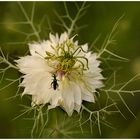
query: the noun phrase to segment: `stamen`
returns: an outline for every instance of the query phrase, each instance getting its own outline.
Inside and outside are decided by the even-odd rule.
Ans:
[[[53,63],[54,65],[53,61],[57,61],[58,63],[57,62],[56,66],[52,65],[49,65],[57,70],[55,71],[62,71],[64,75],[65,74],[72,71],[73,70],[80,70],[82,73],[83,75],[83,71],[87,70],[88,68],[89,70],[88,63],[88,59],[86,57],[82,56],[78,56],[78,55],[81,51],[85,53],[88,53],[81,47],[83,46],[78,46],[78,49],[77,47],[75,51],[74,48],[76,47],[74,43],[70,40],[67,40],[61,44],[58,44],[58,45],[55,49],[52,45],[52,49],[55,50],[55,54],[51,53],[47,51],[46,50],[46,55],[48,55],[44,58],[49,60],[49,64]],[[76,61],[79,63],[79,66],[75,67]],[[81,60],[79,59],[83,59],[85,62],[86,60],[86,64]]]

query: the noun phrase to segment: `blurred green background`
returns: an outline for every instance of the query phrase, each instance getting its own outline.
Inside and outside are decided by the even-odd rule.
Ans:
[[[110,75],[112,71],[117,69],[121,67],[121,68],[117,73],[117,81],[122,82],[128,81],[132,77],[140,72],[140,2],[87,2],[88,7],[85,14],[77,23],[78,26],[87,25],[86,27],[77,31],[78,35],[78,39],[80,43],[88,43],[90,46],[100,33],[101,35],[98,41],[96,47],[100,47],[102,43],[106,36],[111,30],[116,21],[124,14],[124,16],[119,26],[118,30],[118,34],[116,37],[117,42],[115,46],[110,46],[109,50],[113,51],[121,56],[128,58],[130,61],[126,63],[122,62],[108,62],[112,67],[111,70],[105,66],[103,61],[102,67],[107,69],[103,69],[103,73],[106,77]],[[72,124],[74,118],[67,118],[63,128],[64,129],[69,132],[71,138],[140,138],[140,94],[138,93],[133,96],[128,94],[122,95],[131,109],[137,117],[136,119],[131,115],[121,102],[119,104],[121,111],[125,114],[126,120],[119,114],[114,114],[108,118],[112,124],[115,129],[111,129],[105,126],[101,126],[102,131],[102,135],[100,137],[97,127],[93,127],[93,134],[90,134],[88,124],[85,128],[86,133],[82,134],[79,130],[79,133],[75,133],[75,130],[80,129],[75,127],[73,123]],[[27,42],[38,40],[33,36],[29,37],[25,42],[26,37],[33,31],[29,25],[15,24],[10,23],[16,22],[27,21],[21,10],[17,2],[0,2],[0,45],[4,53],[5,54],[9,54],[9,58],[11,62],[19,56],[23,56],[28,50]],[[27,97],[20,97],[9,99],[8,98],[15,95],[17,89],[18,83],[16,83],[1,91],[0,92],[0,138],[30,138],[30,132],[33,122],[25,119],[25,116],[20,117],[19,119],[13,120],[12,119],[19,115],[23,108],[19,104],[31,104]],[[56,23],[58,23],[58,19],[54,11],[55,11],[61,15],[65,15],[64,2],[36,2],[35,6],[34,19],[34,23],[37,28],[41,21],[44,16],[45,16],[44,20],[40,26],[41,27],[41,31],[40,35],[42,40],[47,39],[50,31],[49,24],[52,25],[53,32],[57,32],[60,33],[64,32],[64,28],[58,26]],[[55,112],[54,118],[50,118],[49,126],[52,127],[55,125],[56,117],[60,128],[64,120],[60,114],[64,114],[62,110],[58,108],[51,112],[53,115]],[[44,134],[43,138],[67,138],[67,135],[57,132],[50,134],[49,129]],[[6,72],[4,79],[11,78],[16,79],[20,74],[16,71],[11,69]],[[74,2],[66,2],[71,16],[73,17],[77,11]],[[31,15],[32,8],[33,2],[22,2],[23,5],[27,13],[27,15]],[[140,89],[140,79],[130,84],[129,89]],[[4,80],[0,84],[0,88],[6,85],[8,81]],[[1,68],[6,67],[2,63],[0,66]],[[76,3],[80,6],[81,2]],[[91,49],[95,52],[94,48]]]

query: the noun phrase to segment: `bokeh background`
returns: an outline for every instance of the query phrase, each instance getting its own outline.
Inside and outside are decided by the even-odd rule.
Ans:
[[[103,70],[103,74],[108,77],[111,73],[111,70],[118,70],[117,73],[117,81],[122,82],[128,81],[132,77],[140,72],[140,2],[87,2],[88,7],[85,14],[77,23],[78,26],[85,25],[87,26],[77,31],[78,35],[78,39],[80,43],[84,43],[88,42],[89,46],[96,39],[99,34],[101,34],[96,46],[99,49],[101,45],[106,36],[111,30],[116,21],[123,15],[124,15],[117,30],[118,32],[117,36],[115,37],[117,41],[115,46],[109,46],[109,49],[118,54],[129,59],[129,62],[119,62],[109,61],[111,69],[106,69],[107,67],[102,64]],[[102,135],[99,135],[98,128],[93,126],[93,135],[89,131],[88,124],[85,128],[85,132],[83,135],[79,130],[79,133],[75,133],[75,130],[79,129],[74,126],[73,121],[74,117],[72,118],[67,118],[65,123],[63,129],[72,133],[69,133],[71,138],[140,138],[140,93],[137,93],[133,96],[128,94],[122,95],[131,109],[137,117],[135,119],[130,113],[124,106],[122,102],[119,102],[119,106],[121,110],[125,115],[126,119],[123,118],[120,114],[116,114],[112,115],[108,118],[113,125],[114,129],[109,128],[105,126],[101,126],[102,131]],[[19,56],[23,56],[28,50],[28,42],[36,40],[35,36],[32,36],[24,42],[27,36],[31,33],[32,29],[29,25],[23,25],[18,23],[21,21],[27,21],[19,6],[17,2],[0,2],[0,45],[5,55],[8,54],[11,62]],[[30,131],[34,122],[26,119],[25,120],[26,116],[22,116],[15,120],[12,119],[21,113],[22,108],[21,104],[30,104],[30,100],[26,97],[8,98],[14,96],[17,90],[18,83],[16,83],[3,90],[0,90],[0,138],[30,138]],[[40,35],[42,40],[47,39],[50,31],[49,24],[51,25],[53,32],[57,32],[59,33],[64,32],[64,28],[57,25],[58,19],[54,11],[55,11],[61,15],[65,14],[64,2],[36,2],[35,6],[34,19],[34,23],[36,27],[41,22],[44,15],[46,15],[41,25],[41,31]],[[51,127],[55,124],[57,118],[57,123],[61,126],[63,121],[64,121],[61,115],[65,113],[59,108],[58,108],[51,112],[55,118],[51,118],[48,125]],[[1,88],[8,84],[5,78],[12,78],[14,79],[19,77],[20,73],[12,69],[8,69],[6,73],[3,81],[1,81],[0,86]],[[44,134],[43,138],[67,138],[64,131],[64,133],[56,132],[50,134],[49,129]],[[74,2],[66,2],[71,16],[75,15],[77,11]],[[27,13],[27,15],[31,15],[32,8],[33,2],[22,2],[23,5]],[[130,84],[128,88],[130,89],[140,89],[140,79]],[[4,68],[5,64],[1,64],[0,67]],[[82,2],[76,2],[80,6]],[[14,22],[19,22],[16,24],[10,24]],[[93,47],[92,51],[96,51]]]

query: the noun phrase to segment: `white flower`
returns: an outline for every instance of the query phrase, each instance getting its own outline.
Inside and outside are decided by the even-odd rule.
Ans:
[[[70,117],[75,109],[79,113],[81,106],[83,100],[90,102],[95,102],[94,95],[97,89],[103,87],[102,81],[103,77],[101,74],[101,70],[99,67],[100,61],[98,61],[95,53],[88,52],[88,44],[82,45],[78,45],[78,41],[74,42],[72,37],[69,39],[68,35],[65,31],[59,38],[58,34],[54,35],[50,34],[50,39],[46,41],[31,43],[30,45],[29,43],[30,55],[23,57],[16,61],[19,68],[20,72],[24,74],[23,81],[20,85],[24,87],[23,95],[26,94],[32,95],[32,105],[37,105],[49,103],[48,109],[54,108],[58,106],[62,107],[68,114]]]

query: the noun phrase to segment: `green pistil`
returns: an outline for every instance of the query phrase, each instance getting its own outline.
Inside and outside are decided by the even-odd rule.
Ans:
[[[80,71],[79,70],[83,73],[83,71],[88,69],[88,59],[86,57],[82,56],[78,56],[78,53],[79,55],[80,51],[85,52],[81,46],[78,46],[80,47],[74,46],[76,45],[70,41],[72,40],[66,40],[66,41],[61,44],[60,44],[55,48],[52,47],[56,53],[56,55],[52,53],[48,52],[46,52],[46,56],[47,55],[45,59],[50,61],[51,64],[51,61],[57,61],[58,63],[58,69],[56,70],[60,71],[59,70],[64,72],[66,73],[71,71],[72,70],[76,70]],[[74,67],[74,66],[77,61],[80,64],[76,67]],[[86,63],[86,65],[80,60],[83,59]],[[74,50],[75,47],[76,47],[78,48],[73,52],[72,50]]]

